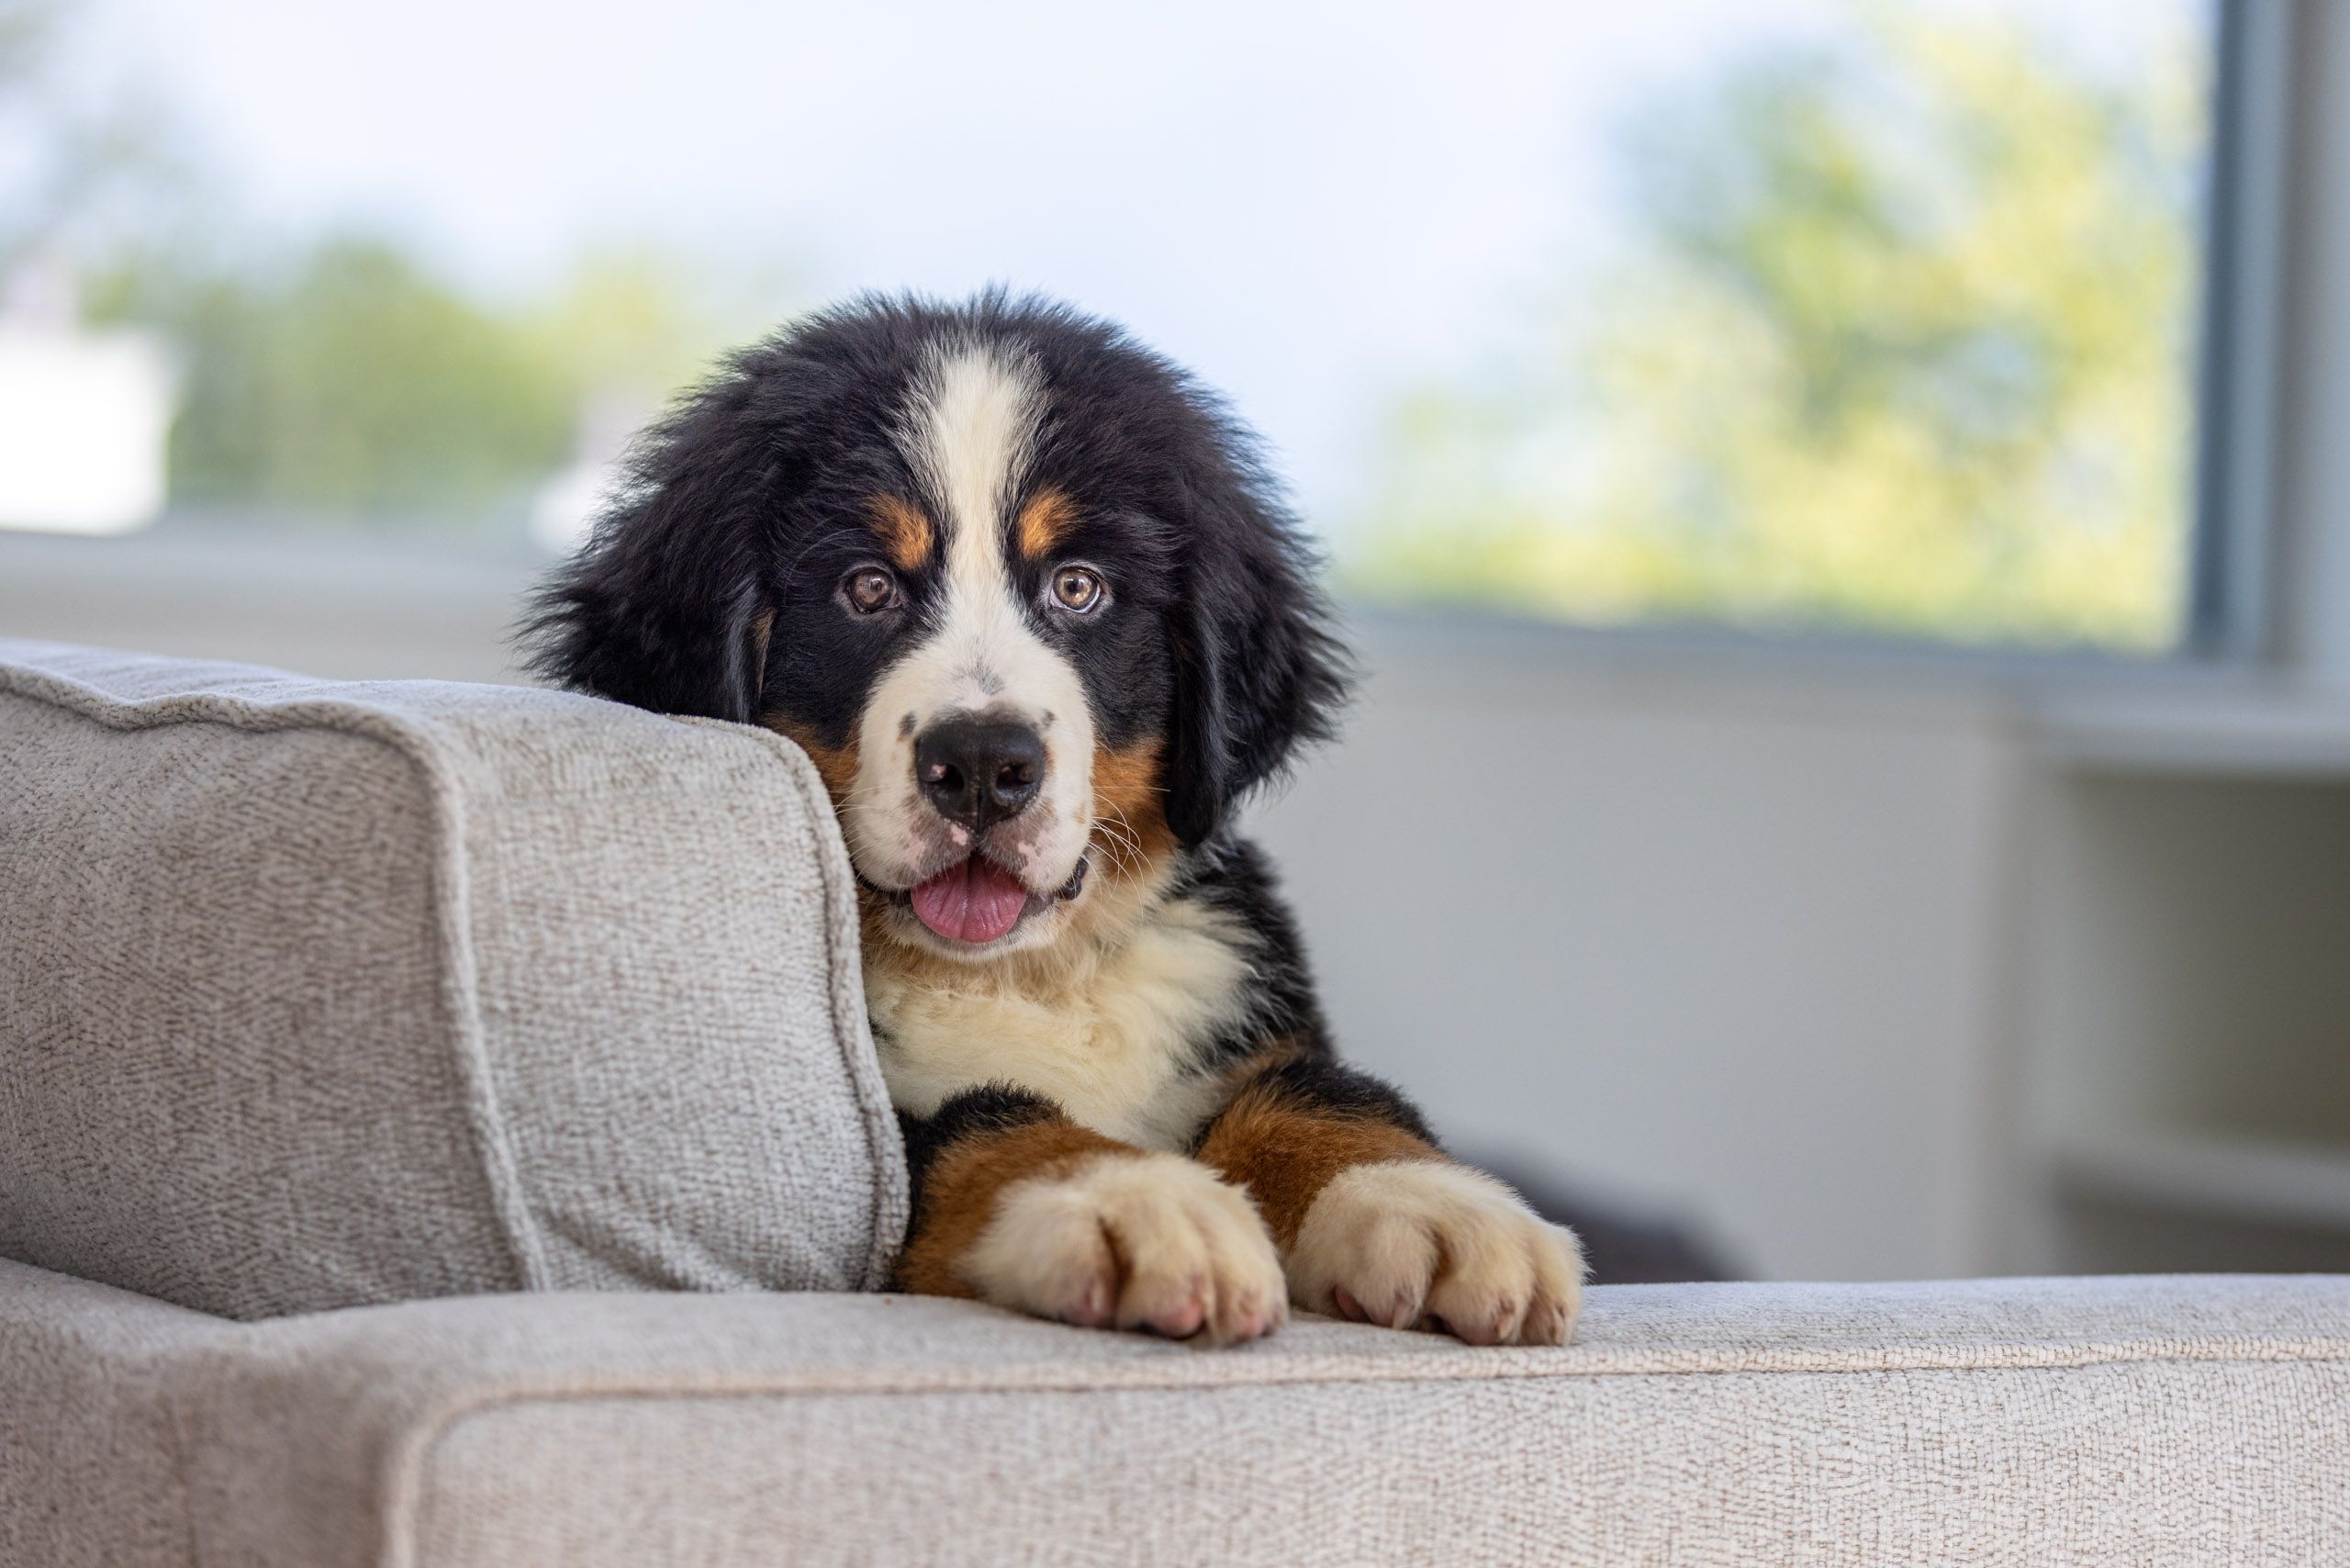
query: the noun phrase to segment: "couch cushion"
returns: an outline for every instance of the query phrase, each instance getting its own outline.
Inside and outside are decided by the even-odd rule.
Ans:
[[[237,1318],[437,1295],[541,1289],[851,1289],[878,1285],[904,1225],[902,1156],[863,1018],[850,871],[820,784],[806,759],[778,736],[541,690],[427,682],[325,683],[264,670],[0,641],[0,1254]]]
[[[173,1565],[645,1568],[880,1563],[1612,1564],[2338,1564],[2350,1561],[2350,1280],[2319,1277],[1597,1287],[1572,1347],[1477,1350],[1440,1338],[1306,1319],[1247,1350],[1217,1351],[1029,1321],[969,1303],[884,1296],[518,1297],[423,1303],[237,1327],[0,1264],[0,1561],[131,1568]],[[12,1466],[12,1424],[44,1435]]]

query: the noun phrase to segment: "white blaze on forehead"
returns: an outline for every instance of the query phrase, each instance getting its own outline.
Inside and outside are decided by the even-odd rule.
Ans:
[[[949,689],[930,691],[933,710],[1004,708],[1037,721],[1045,711],[1064,712],[1045,692],[1074,681],[1074,672],[1036,637],[1018,601],[1005,553],[1009,509],[1032,449],[1042,398],[1032,368],[998,349],[981,344],[941,353],[916,382],[901,435],[909,462],[943,516],[946,592],[934,611],[933,636],[910,661],[931,664]]]
[[[957,590],[1002,592],[1004,514],[1032,448],[1042,398],[1031,368],[990,347],[975,345],[938,355],[917,382],[902,429],[905,454],[932,497],[946,511],[950,575]]]
[[[912,738],[946,713],[985,711],[1019,719],[1041,734],[1048,758],[1041,797],[1024,812],[992,830],[990,849],[1039,890],[1069,878],[1091,836],[1092,726],[1081,680],[1069,660],[1040,638],[1024,609],[1006,549],[1010,512],[1034,447],[1045,401],[1035,366],[1008,349],[968,342],[940,351],[915,379],[896,431],[898,443],[936,518],[943,548],[943,585],[919,641],[876,685],[860,728],[860,777],[848,817],[852,850],[875,859],[866,874],[890,887],[913,862],[925,861],[935,819],[911,777]]]

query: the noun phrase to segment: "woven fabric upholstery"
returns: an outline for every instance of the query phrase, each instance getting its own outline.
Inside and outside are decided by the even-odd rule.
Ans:
[[[2021,1280],[1909,1285],[1604,1286],[1591,1292],[1579,1343],[1561,1350],[1489,1350],[1348,1324],[1302,1321],[1247,1350],[1215,1351],[1033,1322],[966,1303],[881,1296],[512,1296],[401,1305],[237,1327],[86,1284],[0,1265],[0,1562],[51,1565],[451,1568],[747,1568],[753,1564],[1488,1564],[2117,1565],[2350,1562],[2350,1279]]]
[[[904,1226],[903,1160],[863,1019],[850,871],[813,767],[781,738],[542,690],[435,683],[328,684],[258,669],[0,642],[0,1254],[237,1318],[449,1294],[544,1289],[857,1289],[878,1285]]]

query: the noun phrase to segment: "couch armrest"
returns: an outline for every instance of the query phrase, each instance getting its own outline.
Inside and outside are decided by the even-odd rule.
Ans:
[[[1599,1287],[1576,1344],[1564,1350],[1485,1350],[1341,1323],[1304,1321],[1249,1350],[1217,1352],[1030,1322],[969,1304],[887,1296],[589,1294],[445,1300],[228,1327],[178,1314],[174,1349],[156,1350],[155,1303],[0,1268],[0,1344],[17,1345],[27,1318],[107,1317],[116,1338],[0,1361],[0,1407],[16,1425],[24,1388],[52,1385],[75,1357],[122,1360],[167,1415],[201,1562],[432,1565],[940,1562],[2350,1562],[2350,1280],[2321,1277],[2034,1280],[1916,1284]],[[11,1463],[0,1517],[63,1533],[0,1544],[33,1560],[71,1563],[74,1507],[25,1508],[46,1483]],[[87,1431],[35,1456],[67,1488],[99,1471],[70,1451]]]
[[[279,672],[0,639],[0,1253],[237,1318],[432,1296],[549,1289],[850,1289],[881,1284],[901,1239],[907,1197],[898,1130],[866,1026],[851,869],[819,777],[795,746],[764,729],[665,717],[565,692],[435,682],[319,682]]]

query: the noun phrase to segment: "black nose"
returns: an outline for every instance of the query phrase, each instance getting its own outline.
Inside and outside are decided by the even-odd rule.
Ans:
[[[1046,756],[1041,737],[1023,723],[1001,719],[961,717],[936,723],[916,740],[914,761],[918,786],[942,816],[979,832],[1025,809],[1039,792]]]

